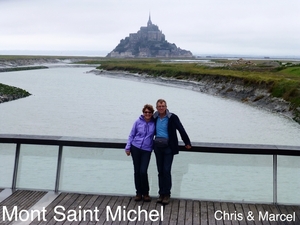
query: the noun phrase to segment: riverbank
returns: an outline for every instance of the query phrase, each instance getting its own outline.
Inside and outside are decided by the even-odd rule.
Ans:
[[[21,98],[27,97],[31,95],[30,93],[25,90],[24,90],[20,88],[15,87],[3,84],[0,83],[0,103],[2,103],[14,100]]]
[[[7,72],[27,70],[46,69],[49,67],[43,65],[53,64],[66,63],[72,63],[80,61],[85,59],[88,57],[66,57],[44,56],[0,56],[0,72]],[[0,103],[8,102],[14,100],[30,96],[31,94],[25,90],[20,87],[15,87],[0,83]]]
[[[299,62],[293,62],[265,61],[267,60],[253,62],[240,59],[236,61],[222,60],[210,60],[210,63],[201,64],[201,60],[191,63],[178,63],[174,62],[149,59],[141,60],[109,60],[99,57],[57,57],[49,56],[45,57],[41,56],[0,56],[0,69],[6,70],[18,70],[22,68],[39,66],[47,64],[66,63],[102,64],[93,72],[97,74],[102,74],[103,68],[110,75],[118,76],[122,74],[125,76],[138,77],[153,82],[158,82],[170,85],[178,85],[183,88],[190,88],[196,91],[228,98],[284,115],[300,123],[299,72]],[[6,101],[17,99],[19,96],[11,96],[6,93],[0,92],[0,97]],[[26,96],[21,94],[20,97]]]
[[[68,63],[74,63],[82,61],[93,60],[99,60],[103,58],[104,57],[97,57],[77,56],[46,56],[16,55],[0,55],[0,68],[12,68],[26,66],[37,66],[49,64]]]
[[[18,71],[29,70],[42,69],[46,69],[49,67],[43,66],[25,66],[23,67],[4,68],[0,68],[0,72],[9,72]]]
[[[274,112],[282,114],[300,123],[300,67],[299,60],[264,60],[224,59],[211,59],[209,64],[203,60],[194,60],[189,62],[147,59],[141,60],[123,60],[103,60],[97,69],[111,71],[124,71],[135,74],[146,74],[153,77],[180,81],[195,85],[194,89],[206,93],[221,96],[239,101]]]
[[[157,76],[159,77],[143,73],[132,73],[124,71],[120,71],[116,70],[112,71],[100,70],[92,70],[91,72],[97,75],[106,75],[120,78],[120,76],[147,82],[158,83],[170,86],[174,86],[212,95],[219,96],[234,100],[239,101],[252,106],[261,108],[272,112],[281,114],[300,123],[299,112],[300,114],[300,108],[291,108],[291,103],[281,98],[273,97],[270,92],[271,87],[272,86],[264,83],[258,84],[247,84],[243,79],[229,79],[225,77],[208,75],[202,77],[200,81],[193,79],[180,79]]]
[[[46,60],[41,58],[42,59],[24,58],[15,58],[17,59],[1,58],[0,56],[0,73],[3,72],[10,72],[17,71],[30,70],[43,69],[47,69],[47,67],[45,66],[40,66],[40,64],[45,63],[53,63],[57,61],[53,59]],[[27,91],[21,88],[15,87],[0,83],[0,104],[2,103],[11,101],[30,96],[32,94]]]

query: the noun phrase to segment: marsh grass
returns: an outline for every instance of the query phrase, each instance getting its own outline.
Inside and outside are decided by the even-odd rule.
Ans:
[[[0,83],[0,96],[14,96],[12,97],[17,98],[26,97],[30,95],[30,93],[25,90],[15,87],[7,85]]]
[[[245,85],[258,85],[263,84],[270,89],[269,90],[272,96],[281,98],[292,103],[292,107],[300,107],[300,65],[287,64],[278,68],[272,66],[259,72],[260,64],[248,67],[243,66],[232,69],[228,66],[220,67],[211,67],[194,63],[180,63],[162,62],[158,60],[138,60],[116,59],[114,60],[106,60],[98,61],[101,65],[96,68],[107,70],[116,70],[127,71],[132,73],[147,74],[153,76],[159,76],[180,79],[193,80],[200,81],[204,76],[225,77],[231,81],[236,80],[242,80]]]
[[[0,72],[7,72],[18,71],[29,70],[42,69],[46,69],[49,67],[43,66],[30,66],[26,67],[20,67],[4,68],[0,68]]]

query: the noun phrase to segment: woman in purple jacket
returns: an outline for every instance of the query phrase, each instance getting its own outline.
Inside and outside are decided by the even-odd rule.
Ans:
[[[154,111],[153,105],[147,104],[142,109],[143,114],[134,123],[129,136],[125,149],[126,154],[132,156],[134,168],[134,177],[136,192],[136,196],[134,200],[137,201],[143,200],[147,202],[151,201],[149,194],[149,187],[148,176],[147,172],[153,147],[153,140],[155,129],[155,124],[152,116]]]

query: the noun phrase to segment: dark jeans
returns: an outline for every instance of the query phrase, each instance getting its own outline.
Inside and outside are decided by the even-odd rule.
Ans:
[[[151,152],[140,149],[134,146],[131,146],[130,150],[133,161],[134,169],[134,179],[136,191],[137,196],[138,195],[144,195],[148,194],[149,190],[148,174],[147,173],[148,168],[151,156]]]
[[[172,182],[171,171],[172,164],[174,156],[171,149],[169,147],[165,148],[162,148],[154,147],[154,152],[155,152],[157,168],[158,172],[159,190],[159,195],[170,195],[171,193]]]

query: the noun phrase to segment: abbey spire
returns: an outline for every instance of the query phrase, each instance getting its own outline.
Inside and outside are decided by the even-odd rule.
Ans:
[[[147,25],[148,27],[152,25],[151,16],[149,12],[149,19]]]

